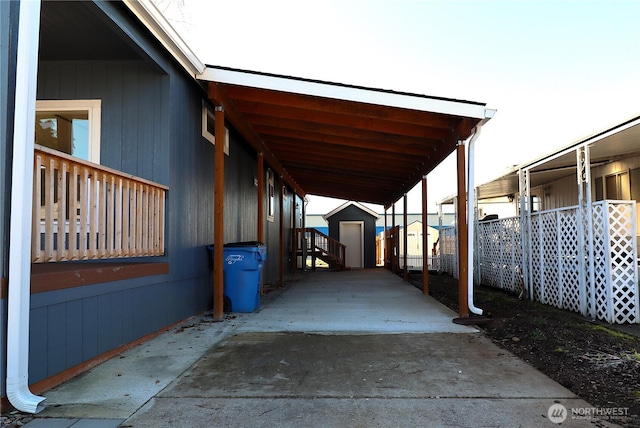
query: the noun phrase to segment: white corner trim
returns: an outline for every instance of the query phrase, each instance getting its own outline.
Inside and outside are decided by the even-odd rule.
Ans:
[[[201,73],[205,70],[205,66],[181,37],[164,16],[150,0],[121,0],[140,20],[181,65],[194,77]]]
[[[11,404],[18,410],[31,413],[37,413],[44,409],[45,398],[33,394],[28,388],[29,350],[31,239],[32,198],[36,92],[37,80],[40,17],[40,1],[20,1],[19,15],[15,92],[12,176],[10,199],[11,203],[11,210],[9,236],[9,276],[7,328],[6,394]]]

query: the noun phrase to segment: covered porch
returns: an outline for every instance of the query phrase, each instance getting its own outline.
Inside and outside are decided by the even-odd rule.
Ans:
[[[264,217],[270,213],[276,189],[270,189],[264,202],[262,193],[264,169],[272,170],[300,199],[310,194],[382,205],[385,210],[385,230],[396,225],[395,205],[402,199],[404,206],[404,280],[408,280],[407,253],[407,193],[416,186],[422,186],[423,247],[427,247],[427,175],[455,151],[457,162],[457,190],[459,205],[457,224],[466,226],[469,215],[466,211],[467,189],[473,187],[472,174],[467,174],[467,167],[473,164],[473,147],[483,125],[491,119],[496,112],[482,103],[349,85],[209,65],[197,78],[207,85],[209,100],[215,107],[215,139],[222,142],[225,137],[225,123],[230,123],[257,152],[258,224],[257,241],[265,240]],[[226,242],[222,232],[224,221],[224,146],[216,144],[214,246],[220,247]],[[467,234],[465,228],[459,236],[460,258],[459,270],[460,317],[468,317],[470,305],[467,278]],[[216,253],[214,263],[214,318],[223,317],[222,297],[223,289],[222,253]],[[423,270],[422,292],[428,295],[428,270]],[[290,258],[296,259],[300,239],[294,238]],[[422,265],[428,265],[428,256],[425,252]],[[305,230],[303,205],[301,230]],[[282,243],[285,235],[281,227],[279,235]],[[285,253],[280,253],[281,272]]]

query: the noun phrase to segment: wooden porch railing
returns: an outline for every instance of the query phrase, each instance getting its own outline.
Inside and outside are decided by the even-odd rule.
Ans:
[[[32,263],[104,259],[127,257],[157,256],[164,255],[165,199],[168,187],[95,164],[40,146],[36,145],[34,160],[34,172],[32,250]]]
[[[297,248],[305,250],[307,255],[312,257],[312,268],[315,269],[315,261],[316,257],[324,261],[332,268],[345,269],[345,253],[346,249],[345,245],[313,228],[299,228],[295,230],[298,241]],[[306,239],[306,248],[302,241],[303,237]]]

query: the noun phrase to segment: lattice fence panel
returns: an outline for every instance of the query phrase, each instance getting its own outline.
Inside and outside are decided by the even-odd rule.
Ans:
[[[534,299],[540,301],[541,299],[543,289],[542,278],[542,269],[539,268],[542,262],[542,256],[540,251],[541,243],[541,238],[540,233],[542,226],[542,214],[537,214],[535,215],[531,215],[530,224],[530,236],[532,268],[531,273],[531,286],[533,289]]]
[[[579,269],[579,265],[578,258],[580,254],[578,238],[578,217],[576,209],[559,211],[558,217],[559,247],[561,266],[560,270],[561,292],[561,300],[563,308],[578,312],[580,311],[580,291],[579,286],[582,273]]]
[[[441,248],[440,248],[442,260],[442,271],[451,275],[455,278],[457,278],[457,253],[456,230],[455,228],[448,228],[442,230],[440,234],[440,242]]]
[[[478,238],[481,250],[478,254],[482,283],[488,285],[512,291],[520,290],[521,273],[521,263],[520,222],[518,217],[485,222],[481,222],[476,230],[479,234]]]
[[[504,251],[503,276],[501,284],[501,288],[514,292],[520,292],[522,281],[522,264],[523,260],[522,255],[521,226],[520,217],[511,217],[504,220],[503,237],[505,253]]]
[[[611,299],[613,317],[612,322],[619,323],[629,322],[633,323],[638,322],[638,288],[636,247],[634,225],[634,207],[635,203],[607,202],[610,253]]]
[[[500,275],[501,242],[499,233],[500,225],[500,221],[491,221],[489,222],[483,222],[478,225],[479,240],[481,243],[481,251],[478,252],[480,266],[481,282],[484,284],[498,287]]]
[[[594,291],[593,296],[589,295],[590,301],[590,316],[603,320],[609,321],[611,319],[607,292],[610,288],[608,271],[607,266],[609,266],[609,257],[606,221],[606,206],[604,201],[593,204],[593,243],[594,251],[592,263],[594,264],[594,277],[595,281],[592,287]]]
[[[540,241],[542,247],[541,250],[542,254],[540,267],[542,280],[541,302],[547,304],[557,307],[561,307],[560,292],[560,283],[559,278],[560,266],[558,254],[558,244],[557,211],[540,213],[541,221],[542,237]]]

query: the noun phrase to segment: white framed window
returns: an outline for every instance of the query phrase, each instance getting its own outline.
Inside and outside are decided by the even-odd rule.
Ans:
[[[267,221],[274,221],[275,207],[275,180],[274,173],[270,168],[267,171],[268,196],[268,202]]]
[[[202,110],[202,136],[214,145],[215,145],[215,115],[213,110],[203,103]],[[225,134],[224,153],[229,156],[229,130],[225,125]]]
[[[37,100],[36,106],[35,143],[97,164],[100,164],[100,137],[101,115],[101,100]]]

